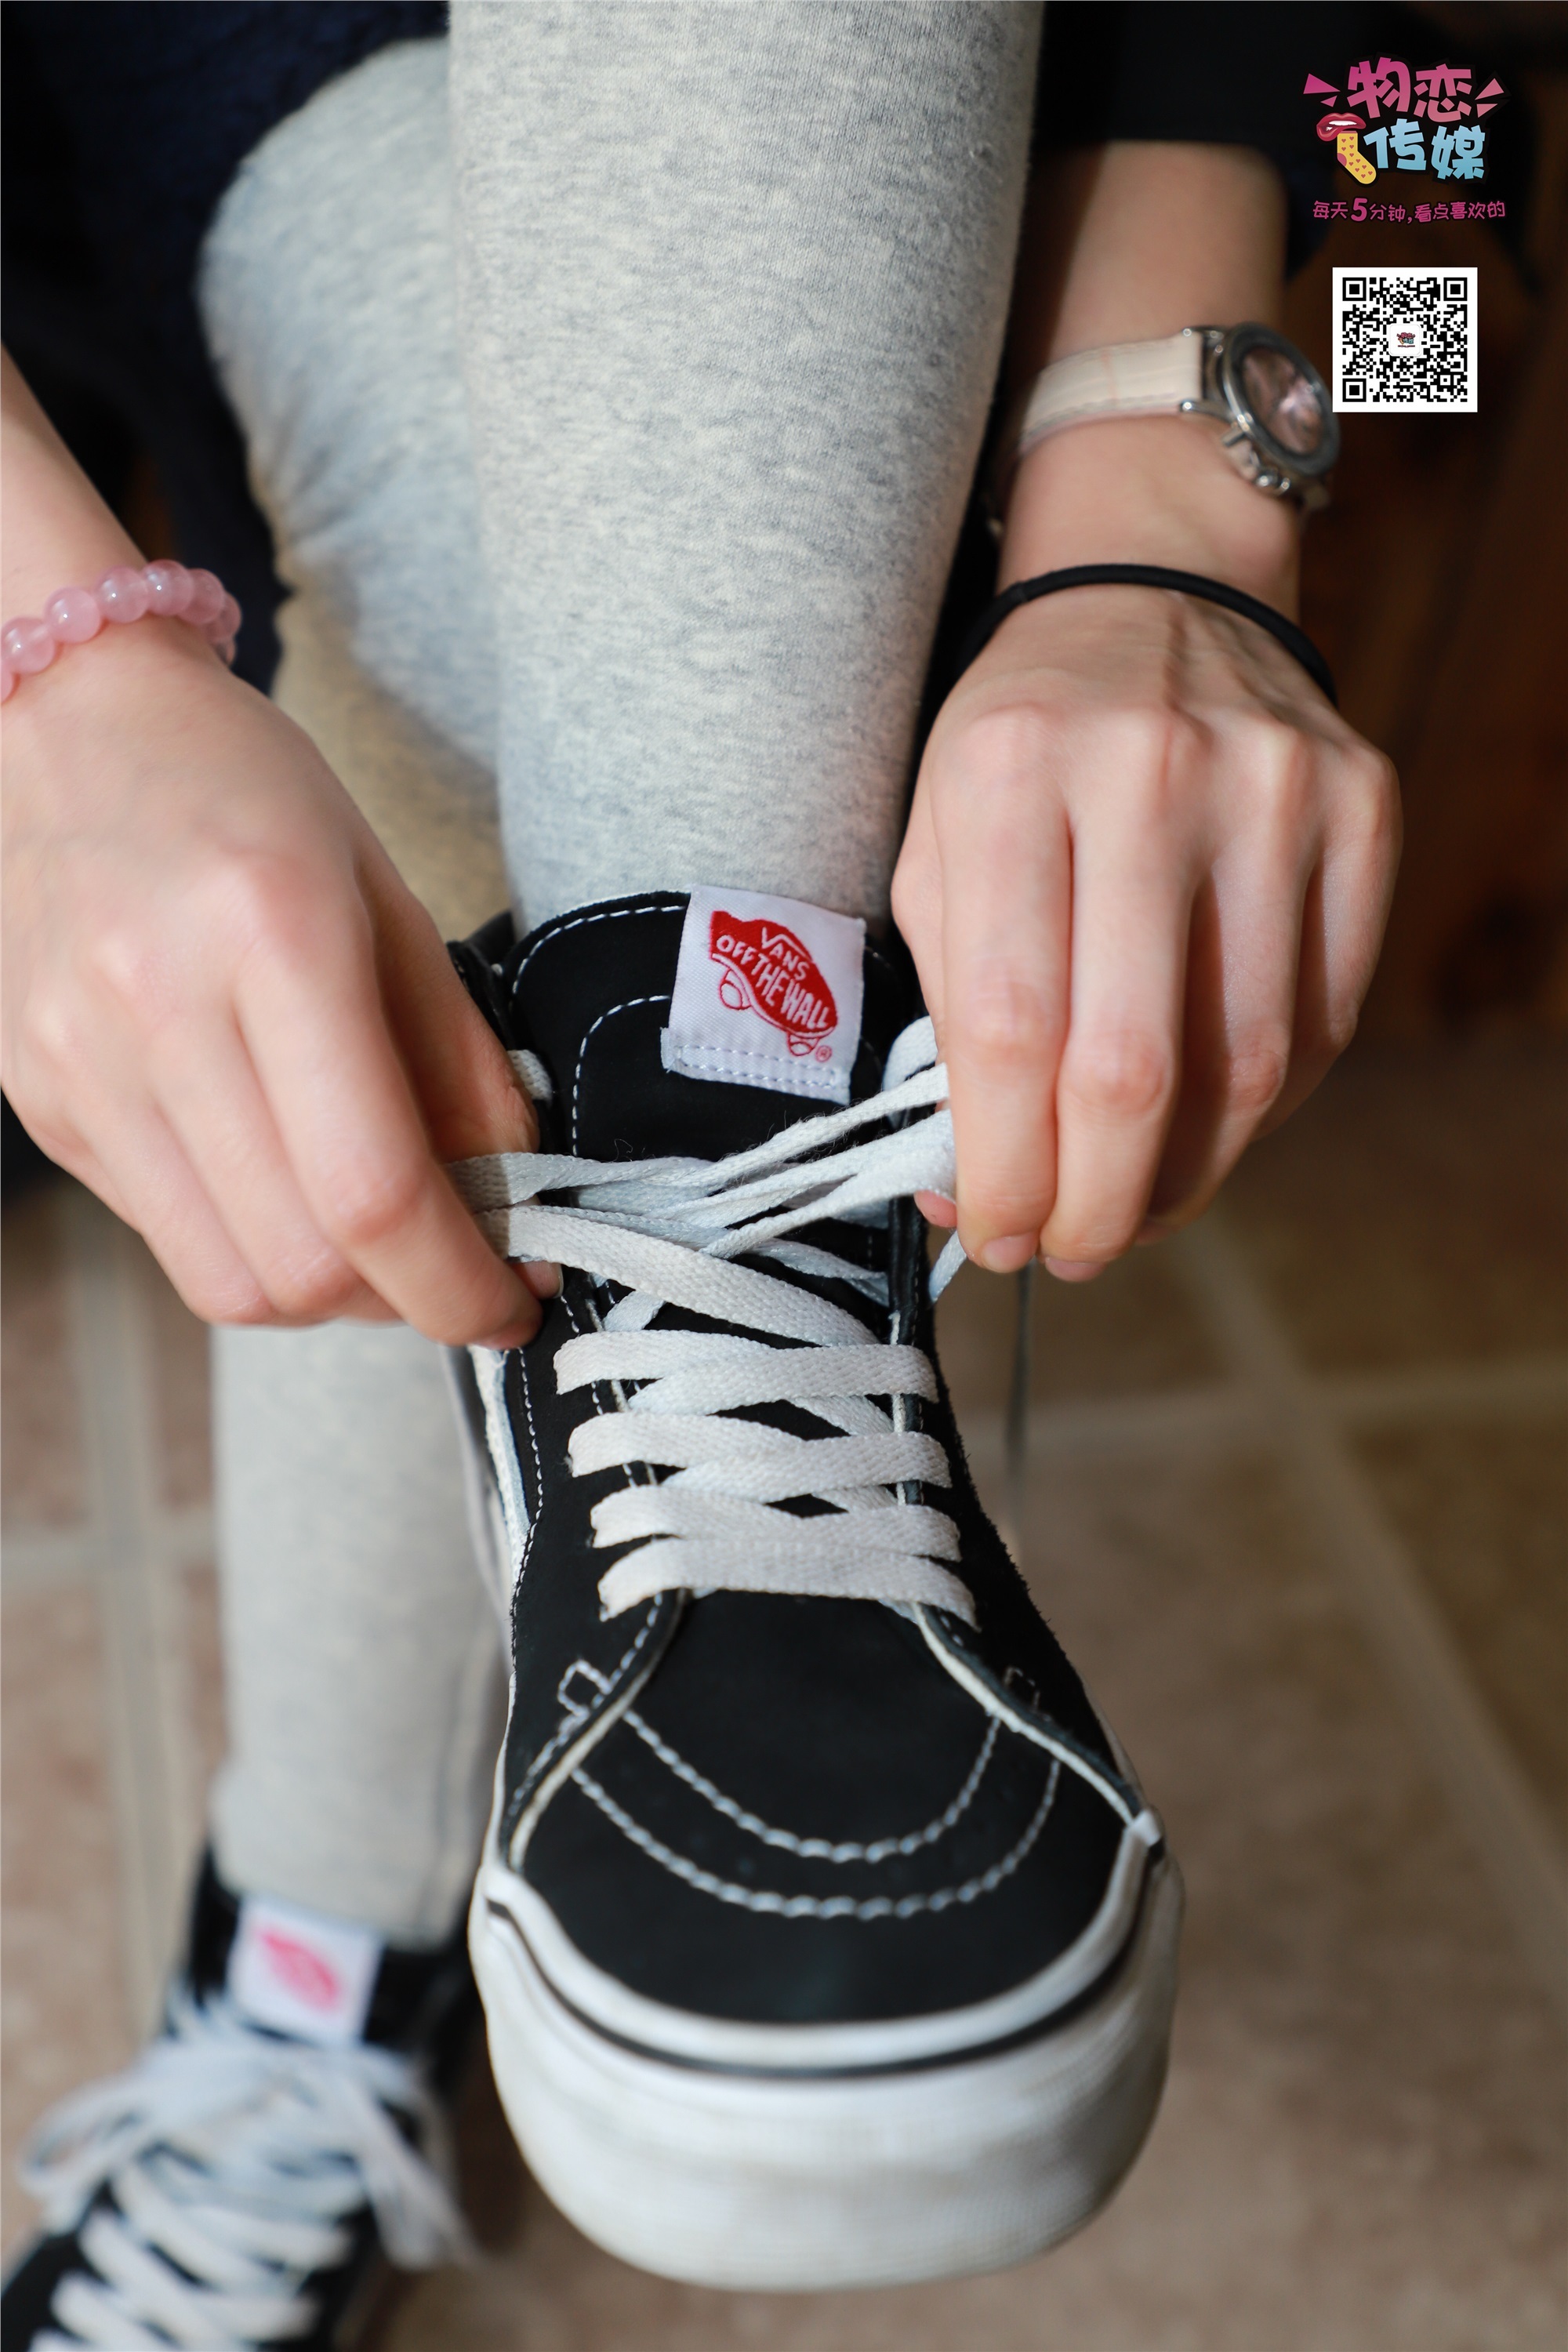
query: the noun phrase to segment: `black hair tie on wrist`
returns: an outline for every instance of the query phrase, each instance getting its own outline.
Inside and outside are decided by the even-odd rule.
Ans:
[[[1180,592],[1217,604],[1244,616],[1270,634],[1300,663],[1336,709],[1338,698],[1332,674],[1324,657],[1302,630],[1284,615],[1255,597],[1226,583],[1180,570],[1139,563],[1107,562],[1068,567],[1015,583],[994,600],[975,623],[963,644],[954,674],[955,683],[979,656],[1003,622],[1020,605],[1065,589],[1102,584],[1128,584]]]

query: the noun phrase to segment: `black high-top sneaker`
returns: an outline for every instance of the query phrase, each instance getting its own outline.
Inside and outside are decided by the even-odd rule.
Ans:
[[[357,2342],[379,2305],[389,2263],[417,2269],[461,2256],[468,2242],[448,2185],[445,2113],[479,2010],[460,1931],[437,1952],[400,1952],[354,1926],[227,1892],[206,1861],[195,1889],[187,1962],[169,1998],[163,2031],[124,2074],[73,2094],[47,2117],[23,2153],[21,2178],[45,2209],[45,2232],[25,2250],[5,2285],[0,2321],[5,2352],[74,2352],[74,2347],[222,2347],[232,2352],[284,2342],[310,2352],[340,2352]]]
[[[1158,1821],[978,1504],[934,1356],[925,1229],[910,1194],[952,1187],[944,1076],[907,970],[845,918],[787,901],[705,890],[581,908],[503,953],[494,931],[453,952],[542,1105],[541,1152],[464,1162],[456,1178],[499,1249],[562,1265],[563,1287],[529,1349],[473,1352],[475,1414],[487,1423],[513,1598],[511,1716],[469,1931],[499,2089],[530,2166],[566,2213],[604,2246],[654,2271],[727,2287],[814,2288],[922,2278],[1018,2261],[1079,2225],[1109,2195],[1149,2129],[1165,2068],[1181,1895]]]

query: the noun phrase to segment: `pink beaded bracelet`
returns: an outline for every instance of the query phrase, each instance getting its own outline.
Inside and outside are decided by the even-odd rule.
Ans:
[[[96,636],[107,623],[127,625],[146,617],[178,618],[200,631],[231,666],[241,616],[240,605],[209,570],[188,570],[174,561],[159,561],[138,570],[126,565],[110,568],[91,589],[68,585],[47,599],[42,617],[26,616],[9,622],[0,632],[0,703],[9,697],[19,677],[46,669],[60,646],[84,643]]]

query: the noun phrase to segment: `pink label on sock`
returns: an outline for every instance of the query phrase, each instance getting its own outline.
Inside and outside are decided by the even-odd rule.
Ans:
[[[660,1034],[664,1068],[690,1077],[752,1086],[838,1103],[849,1101],[851,1070],[860,1037],[864,922],[800,902],[742,891],[693,889],[684,924],[668,1026]]]
[[[362,2035],[384,1948],[384,1939],[373,1930],[261,1898],[247,1897],[243,1900],[227,1972],[228,1990],[237,2008],[253,2022],[320,2044],[341,2045],[356,2042]]]

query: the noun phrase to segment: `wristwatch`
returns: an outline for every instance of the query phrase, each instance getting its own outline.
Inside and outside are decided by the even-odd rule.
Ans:
[[[1260,491],[1317,509],[1328,501],[1328,478],[1339,455],[1341,435],[1324,381],[1304,354],[1280,334],[1257,322],[1230,327],[1192,326],[1169,338],[1101,348],[1071,355],[1047,366],[1025,394],[1015,433],[1002,442],[1002,461],[992,477],[992,497],[997,507],[1017,464],[1038,441],[1066,427],[1110,416],[1179,414],[1212,419],[1226,426],[1220,443],[1235,467]]]

